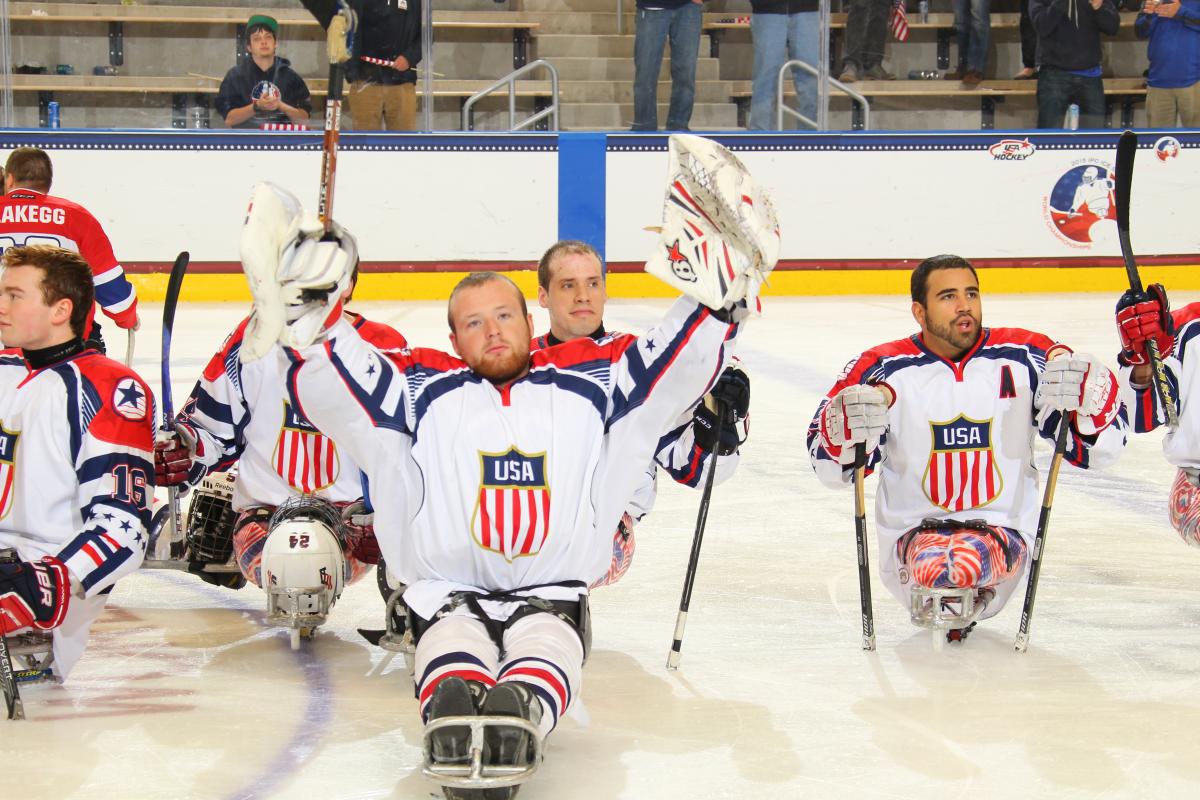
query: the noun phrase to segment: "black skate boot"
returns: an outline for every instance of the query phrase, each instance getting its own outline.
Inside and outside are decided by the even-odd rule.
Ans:
[[[490,726],[486,729],[484,744],[484,760],[486,764],[504,766],[529,766],[537,754],[536,742],[529,732],[516,728]],[[536,725],[542,717],[542,705],[528,685],[520,682],[503,682],[489,690],[480,713],[484,716],[509,716],[522,718]],[[509,800],[517,794],[520,785],[506,787],[485,789],[483,796],[486,800]]]
[[[449,676],[439,683],[431,699],[429,709],[429,722],[445,717],[476,716],[486,691],[485,687],[473,681],[469,682],[457,676]],[[464,726],[451,726],[433,732],[430,736],[430,757],[435,764],[469,764],[471,757],[471,728]],[[466,789],[443,786],[443,791],[447,800],[484,800],[483,790]]]

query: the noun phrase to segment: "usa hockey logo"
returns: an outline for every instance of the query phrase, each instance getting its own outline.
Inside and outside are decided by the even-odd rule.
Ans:
[[[118,382],[113,395],[113,407],[120,416],[135,421],[140,421],[146,418],[148,405],[147,394],[133,378],[124,378]]]
[[[1021,161],[1031,156],[1037,148],[1027,139],[1003,139],[991,145],[987,150],[994,160]]]
[[[291,488],[304,493],[310,493],[326,488],[335,482],[339,473],[339,459],[334,443],[313,426],[289,401],[284,400],[284,418],[273,459],[276,472]]]
[[[1116,241],[1116,217],[1114,172],[1102,163],[1080,162],[1060,177],[1048,196],[1043,199],[1043,212],[1048,225],[1064,243],[1076,248],[1090,248],[1093,243]]]
[[[923,482],[924,491],[931,503],[947,511],[957,512],[986,505],[995,499],[1003,488],[1002,477],[996,464],[992,444],[992,420],[979,421],[960,415],[949,422],[931,422],[932,447]]]
[[[547,538],[550,508],[550,493],[546,478],[546,453],[527,454],[515,448],[502,453],[480,453],[481,478],[477,504],[473,512],[471,525],[474,541],[483,548],[500,554],[509,562],[520,556],[537,555]]]
[[[7,430],[0,424],[0,519],[5,518],[11,509],[14,492],[15,474],[15,456],[19,436],[18,432]]]

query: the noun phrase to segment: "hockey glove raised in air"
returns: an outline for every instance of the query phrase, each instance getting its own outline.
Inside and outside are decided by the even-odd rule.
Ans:
[[[852,385],[844,388],[828,401],[822,412],[820,424],[820,433],[825,450],[843,465],[853,463],[855,444],[864,443],[868,454],[878,448],[881,438],[888,428],[888,411],[891,394],[883,388],[867,385]]]
[[[1034,400],[1035,407],[1075,413],[1075,429],[1082,435],[1095,435],[1111,424],[1119,411],[1118,387],[1116,377],[1109,369],[1092,356],[1067,352],[1047,362],[1045,370],[1041,373]]]
[[[741,434],[742,422],[748,414],[750,386],[747,374],[737,366],[729,366],[723,372],[710,392],[696,408],[693,418],[693,431],[696,444],[707,453],[716,451],[721,457],[735,453],[744,440]],[[717,407],[723,408],[724,419],[720,421],[717,416]]]
[[[71,589],[68,570],[62,561],[54,557],[48,556],[37,562],[0,561],[0,629],[6,635],[31,627],[43,630],[50,630],[62,624],[69,606]]]
[[[1122,349],[1119,359],[1123,365],[1138,366],[1150,363],[1147,344],[1151,339],[1156,342],[1160,357],[1165,358],[1173,352],[1176,332],[1164,286],[1154,283],[1142,292],[1126,291],[1119,300],[1116,309],[1116,318]]]

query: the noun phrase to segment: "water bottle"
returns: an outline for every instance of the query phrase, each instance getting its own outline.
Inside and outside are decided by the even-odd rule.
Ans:
[[[1080,111],[1078,105],[1073,103],[1068,107],[1067,116],[1067,122],[1066,129],[1075,131],[1079,129],[1079,117]]]
[[[60,106],[58,101],[50,101],[47,105],[47,127],[53,129],[58,129],[60,126]]]
[[[193,105],[189,111],[189,117],[190,127],[194,129],[210,128],[209,111],[207,107],[199,105]]]
[[[928,0],[920,0],[918,8],[919,8],[919,14],[920,22],[924,23],[928,23],[929,5]]]

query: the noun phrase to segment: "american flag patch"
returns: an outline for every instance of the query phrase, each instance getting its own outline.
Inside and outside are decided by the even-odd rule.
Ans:
[[[933,504],[948,511],[956,512],[985,505],[994,500],[1003,489],[1003,481],[994,457],[991,435],[992,420],[978,421],[961,415],[948,422],[931,422],[932,447],[923,482],[924,493]]]
[[[0,519],[6,517],[12,506],[12,499],[14,494],[15,472],[15,456],[19,433],[5,429],[0,424]]]
[[[550,507],[550,493],[546,478],[546,453],[526,454],[514,447],[503,453],[480,453],[481,476],[479,493],[471,524],[473,538],[482,548],[501,554],[509,562],[520,556],[537,555],[547,538]]]
[[[336,481],[339,471],[339,458],[334,443],[313,426],[304,416],[295,410],[291,403],[284,400],[284,418],[273,459],[276,472],[291,488],[304,493],[310,493],[326,488]]]

